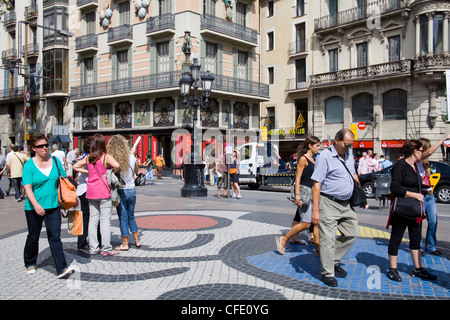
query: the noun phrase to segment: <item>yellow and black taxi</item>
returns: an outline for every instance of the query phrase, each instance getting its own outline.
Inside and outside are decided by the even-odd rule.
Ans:
[[[432,171],[430,178],[431,183],[435,197],[438,202],[445,203],[450,203],[450,165],[443,162],[429,161]],[[368,198],[373,198],[375,195],[375,191],[373,183],[374,178],[373,175],[374,173],[370,173],[364,174],[358,177],[363,188]],[[375,174],[390,174],[391,172],[392,166],[390,166],[375,173]]]

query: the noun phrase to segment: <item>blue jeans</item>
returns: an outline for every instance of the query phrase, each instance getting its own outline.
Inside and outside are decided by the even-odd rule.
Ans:
[[[124,237],[128,236],[130,230],[133,234],[138,231],[138,228],[135,220],[134,213],[136,201],[136,188],[130,189],[119,189],[118,192],[120,196],[120,202],[117,207],[117,211],[119,218],[120,222],[120,226],[121,236]]]
[[[434,252],[436,249],[436,243],[437,221],[438,223],[436,200],[433,194],[424,196],[424,211],[426,215],[428,223],[428,226],[426,234],[426,238],[425,242],[424,251],[430,252]]]
[[[68,266],[64,255],[62,242],[60,237],[61,231],[61,215],[60,208],[59,207],[52,209],[45,209],[45,216],[40,216],[33,210],[25,210],[25,214],[28,228],[28,233],[24,250],[24,259],[25,267],[28,268],[33,266],[36,267],[39,249],[39,240],[43,222],[45,222],[48,240],[52,257],[56,268],[57,274],[60,274]]]
[[[153,183],[154,180],[154,176],[153,169],[149,169],[149,171],[148,169],[145,177],[145,181],[150,179]]]

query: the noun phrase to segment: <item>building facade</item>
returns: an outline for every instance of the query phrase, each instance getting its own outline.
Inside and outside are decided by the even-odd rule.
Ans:
[[[352,128],[357,137],[354,146],[354,153],[358,156],[365,150],[372,149],[379,154],[385,154],[392,158],[401,153],[401,147],[405,139],[424,137],[436,142],[450,131],[447,123],[445,70],[450,69],[449,42],[449,25],[450,3],[446,1],[393,1],[385,0],[371,1],[317,0],[314,7],[313,73],[308,81],[314,106],[313,116],[314,133],[323,139],[329,138],[333,139],[336,131],[343,127]],[[435,153],[434,158],[443,159],[440,151]]]

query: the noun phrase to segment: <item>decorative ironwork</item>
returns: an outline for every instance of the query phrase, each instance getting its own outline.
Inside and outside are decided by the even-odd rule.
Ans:
[[[248,129],[249,127],[249,107],[246,103],[239,102],[234,105],[233,110],[233,127],[235,128]]]
[[[98,35],[96,34],[88,34],[76,38],[75,41],[75,50],[82,50],[88,48],[95,47],[95,49],[98,45]]]
[[[231,22],[225,19],[219,18],[213,15],[205,14],[201,17],[200,29],[207,29],[246,41],[251,42],[257,44],[257,31],[239,24]]]
[[[146,22],[146,34],[167,29],[174,29],[175,27],[175,17],[173,13],[168,13],[157,16],[148,18]]]
[[[125,24],[120,26],[114,27],[108,29],[108,43],[116,42],[117,41],[129,39],[132,40],[133,38],[133,30],[132,26],[128,24]]]
[[[378,0],[359,7],[355,7],[347,10],[342,11],[326,16],[321,17],[314,20],[314,31],[316,32],[343,25],[359,21],[364,20],[374,15],[378,15],[387,13],[406,8],[409,8],[410,1],[404,0],[399,0],[395,1],[389,0]]]

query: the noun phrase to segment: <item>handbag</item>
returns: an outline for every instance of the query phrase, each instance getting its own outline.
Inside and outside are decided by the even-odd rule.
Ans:
[[[68,176],[64,179],[59,172],[59,168],[58,161],[52,156],[53,160],[54,160],[57,167],[59,177],[58,186],[58,202],[62,209],[67,210],[73,208],[77,203],[77,183],[72,177]]]
[[[424,174],[426,175],[422,176],[422,183],[421,181],[422,188],[429,188],[431,187],[431,183],[430,178],[428,174]]]
[[[81,210],[69,210],[67,214],[68,222],[68,233],[75,236],[79,236],[83,234],[83,214]]]
[[[350,172],[345,163],[341,161],[338,159],[344,166],[352,178],[354,183],[354,185],[352,195],[349,201],[351,207],[355,207],[366,206],[367,202],[366,194],[362,188],[359,183],[353,176]]]
[[[235,174],[236,172],[236,168],[230,168],[230,174]]]
[[[300,185],[300,191],[299,189],[300,199],[302,202],[303,203],[310,203],[310,202],[312,198],[312,190],[310,187],[302,185]],[[296,198],[295,195],[295,181],[291,186],[291,195],[287,199],[292,202],[295,203]]]
[[[392,212],[399,215],[409,219],[416,219],[422,217],[423,204],[418,200],[414,198],[406,197],[395,197],[394,201],[392,205]]]

